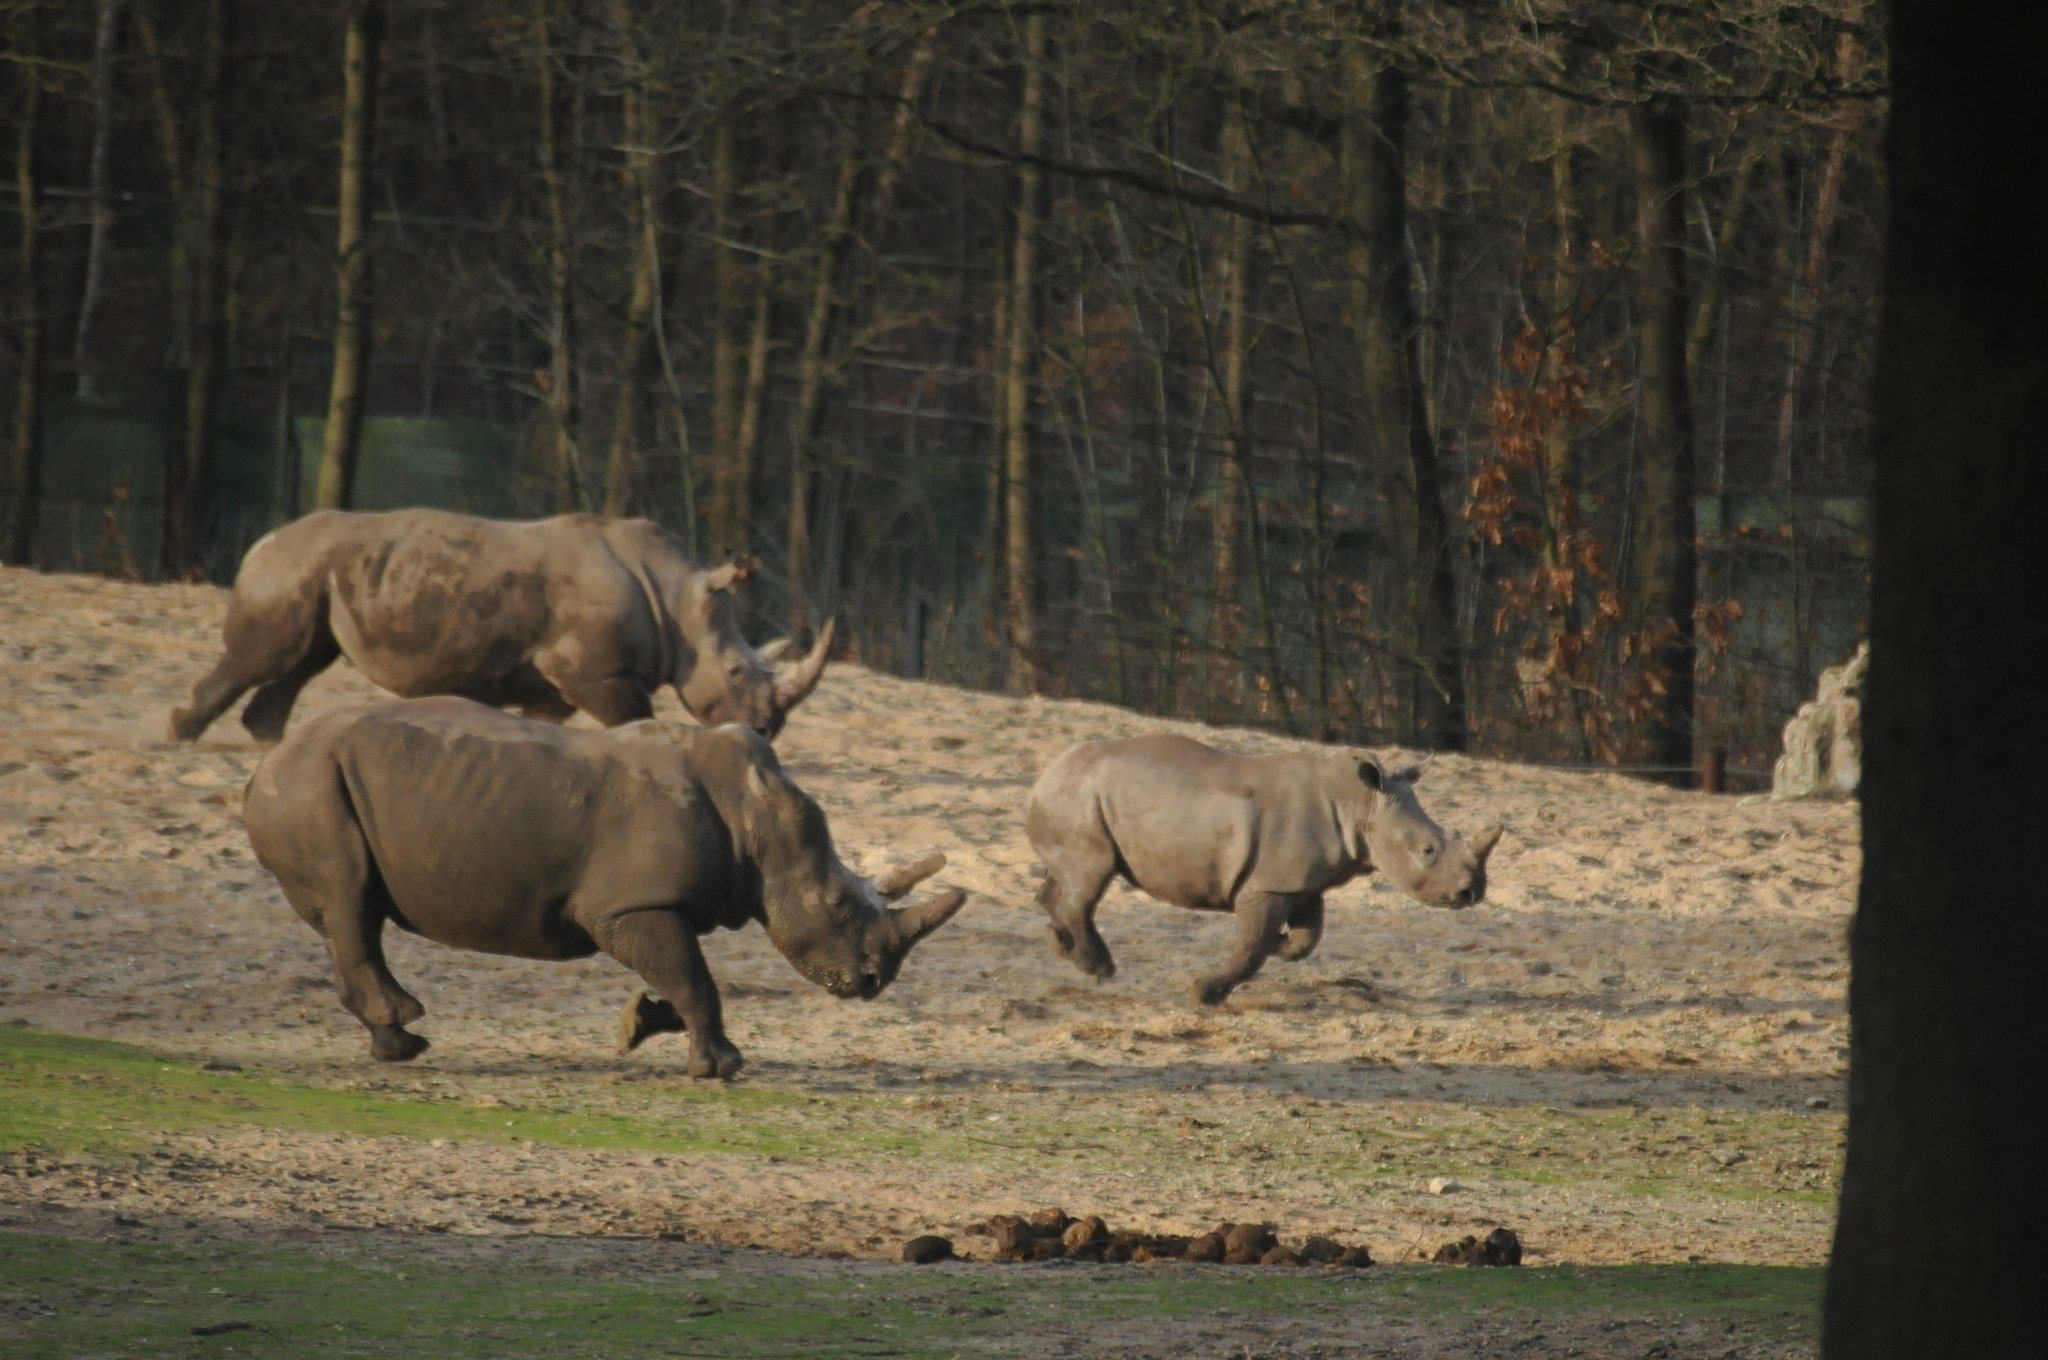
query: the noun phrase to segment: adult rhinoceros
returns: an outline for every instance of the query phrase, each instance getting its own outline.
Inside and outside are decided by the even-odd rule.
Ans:
[[[1238,948],[1223,971],[1195,982],[1196,1000],[1214,1006],[1258,972],[1266,958],[1304,959],[1319,943],[1324,927],[1324,892],[1378,867],[1402,891],[1419,902],[1456,909],[1480,902],[1486,891],[1486,861],[1502,832],[1496,824],[1471,843],[1445,832],[1424,812],[1413,791],[1421,769],[1392,770],[1367,753],[1338,751],[1247,757],[1223,752],[1178,735],[1082,742],[1055,758],[1035,784],[1027,808],[1027,836],[1048,871],[1038,899],[1050,916],[1055,949],[1085,973],[1109,978],[1116,966],[1093,921],[1097,903],[1112,879],[1120,876],[1151,897],[1182,907],[1236,912],[1239,922]]]
[[[938,855],[875,882],[841,863],[819,806],[787,779],[767,741],[746,728],[643,723],[595,733],[531,721],[457,698],[400,700],[325,713],[296,728],[258,764],[246,792],[245,825],[259,861],[274,874],[296,913],[325,938],[344,1005],[370,1030],[375,1058],[403,1062],[428,1047],[403,1027],[425,1010],[390,974],[380,941],[386,921],[455,948],[544,960],[581,959],[601,950],[640,974],[660,997],[633,996],[620,1019],[620,1047],[630,1049],[654,1032],[687,1030],[692,1076],[730,1076],[744,1061],[723,1031],[719,994],[697,937],[759,920],[778,949],[807,978],[840,996],[871,999],[890,983],[911,947],[958,911],[965,894],[946,891],[904,908],[886,904],[945,863]]]
[[[672,684],[686,708],[707,726],[736,721],[771,737],[820,680],[830,642],[829,623],[808,657],[780,666],[742,636],[729,587],[740,574],[734,565],[706,571],[693,563],[673,535],[652,522],[571,515],[529,522],[494,521],[427,508],[383,513],[316,512],[271,532],[250,548],[237,574],[223,630],[223,656],[170,719],[173,738],[194,740],[248,688],[257,687],[241,721],[257,740],[277,741],[302,686],[343,655],[377,685],[405,697],[452,694],[559,722],[581,709],[609,727],[651,715],[651,692]]]

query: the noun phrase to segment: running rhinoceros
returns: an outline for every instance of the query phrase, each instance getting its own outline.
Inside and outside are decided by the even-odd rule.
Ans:
[[[885,905],[945,863],[938,855],[875,882],[842,865],[819,806],[787,779],[766,739],[739,725],[711,729],[647,722],[605,731],[578,730],[525,719],[460,698],[428,698],[331,711],[298,727],[258,764],[246,793],[245,822],[258,859],[275,875],[296,913],[325,938],[344,1005],[370,1030],[373,1057],[402,1062],[427,1048],[427,1040],[403,1028],[425,1010],[389,973],[380,944],[385,921],[452,947],[535,959],[572,960],[603,951],[640,974],[660,996],[629,999],[619,1023],[622,1051],[657,1032],[688,1030],[692,1076],[730,1076],[744,1061],[722,1030],[719,994],[697,936],[760,921],[774,944],[804,976],[842,997],[872,998],[890,983],[911,947],[955,914],[965,894],[945,891],[903,909]]]
[[[1113,877],[1120,876],[1155,899],[1183,907],[1237,912],[1240,939],[1225,970],[1195,982],[1196,999],[1213,1006],[1258,972],[1268,955],[1304,959],[1320,942],[1324,919],[1323,893],[1377,867],[1408,895],[1430,905],[1461,908],[1484,898],[1487,859],[1502,833],[1495,825],[1470,844],[1446,833],[1423,811],[1412,790],[1421,770],[1390,771],[1372,755],[1339,751],[1248,757],[1224,753],[1182,736],[1162,735],[1081,743],[1058,756],[1036,782],[1028,802],[1027,835],[1048,872],[1038,900],[1050,915],[1056,950],[1087,974],[1112,977],[1116,966],[1094,923],[1095,906]]]
[[[170,719],[174,739],[194,740],[248,688],[258,687],[241,720],[258,740],[277,740],[301,688],[342,654],[377,685],[404,696],[455,694],[559,722],[581,709],[608,726],[650,716],[652,691],[672,684],[688,711],[708,725],[737,721],[772,737],[822,675],[832,632],[828,623],[808,657],[780,666],[741,635],[729,587],[742,572],[734,564],[708,571],[695,566],[674,536],[652,522],[569,515],[532,522],[495,521],[425,508],[382,513],[316,512],[273,531],[251,547],[238,571],[223,630],[224,655]]]

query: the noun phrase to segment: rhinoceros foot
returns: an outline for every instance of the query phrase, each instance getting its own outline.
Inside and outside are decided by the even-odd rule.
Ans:
[[[674,1006],[665,999],[643,992],[628,999],[619,1014],[617,1027],[618,1049],[620,1053],[629,1053],[654,1034],[686,1032],[686,1024]]]
[[[379,1062],[405,1062],[416,1057],[430,1046],[429,1039],[409,1032],[400,1025],[372,1025],[371,1053]]]
[[[1197,979],[1192,988],[1193,996],[1200,1005],[1213,1007],[1220,1005],[1231,995],[1237,984],[1237,979],[1229,977]]]
[[[187,708],[179,707],[172,710],[168,726],[170,740],[183,741],[196,740],[206,725],[196,720]]]
[[[745,1065],[745,1059],[738,1049],[721,1037],[704,1043],[699,1035],[700,1043],[694,1046],[687,1064],[687,1071],[692,1078],[723,1079],[735,1076]]]

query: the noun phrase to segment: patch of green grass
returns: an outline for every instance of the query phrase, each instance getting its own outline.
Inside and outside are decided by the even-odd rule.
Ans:
[[[702,1107],[706,1118],[694,1125],[686,1118],[656,1120],[578,1110],[479,1107],[391,1093],[333,1090],[245,1073],[204,1071],[130,1045],[9,1026],[0,1030],[0,1151],[35,1149],[58,1154],[126,1152],[145,1146],[166,1134],[225,1124],[246,1124],[308,1131],[510,1142],[529,1140],[563,1146],[671,1151],[724,1151],[812,1157],[843,1149],[841,1140],[775,1116],[802,1102],[802,1096],[727,1085],[685,1087],[670,1099]],[[901,1135],[899,1152],[913,1149],[917,1139]]]
[[[1781,1336],[1810,1338],[1817,1330],[1822,1271],[1814,1269],[1726,1266],[1461,1270],[1414,1267],[1347,1277],[1226,1270],[1148,1277],[1147,1268],[1043,1269],[993,1267],[945,1273],[871,1267],[777,1269],[773,1257],[728,1257],[709,1278],[618,1281],[583,1272],[550,1274],[368,1254],[342,1256],[237,1246],[206,1251],[0,1233],[0,1351],[23,1360],[105,1351],[184,1353],[199,1345],[298,1355],[329,1346],[354,1354],[522,1357],[628,1356],[643,1353],[701,1356],[948,1356],[975,1351],[975,1339],[1094,1319],[1130,1322],[1196,1314],[1434,1317],[1500,1311],[1630,1318],[1653,1314],[1772,1324]],[[231,1321],[258,1328],[201,1342],[190,1329]]]

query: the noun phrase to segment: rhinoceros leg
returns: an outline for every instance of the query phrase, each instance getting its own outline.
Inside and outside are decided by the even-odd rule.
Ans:
[[[240,594],[231,599],[223,639],[223,654],[212,670],[195,685],[190,704],[171,713],[170,732],[175,740],[195,740],[250,687],[262,687],[244,715],[244,724],[262,740],[277,740],[299,689],[340,654],[328,624],[325,591],[308,586],[253,606]]]
[[[1324,902],[1321,893],[1303,895],[1295,899],[1292,911],[1287,922],[1288,930],[1285,938],[1276,951],[1276,956],[1284,961],[1299,961],[1313,952],[1322,937],[1324,926]]]
[[[332,635],[322,628],[301,657],[285,674],[260,686],[244,710],[240,721],[257,741],[274,742],[282,739],[287,720],[300,691],[339,656],[340,650]]]
[[[695,935],[676,911],[652,909],[629,912],[591,925],[590,934],[602,950],[643,977],[673,1009],[689,1036],[690,1052],[686,1070],[695,1078],[730,1077],[743,1068],[745,1060],[723,1031],[721,999]]]
[[[604,726],[611,727],[651,717],[653,712],[650,692],[637,681],[626,677],[613,677],[602,680],[561,684],[562,699],[590,715]]]
[[[1093,922],[1096,908],[1115,871],[1114,854],[1105,848],[1099,853],[1040,850],[1047,860],[1047,877],[1039,892],[1038,901],[1052,919],[1049,929],[1056,951],[1084,973],[1104,979],[1115,976],[1115,961]]]
[[[1221,1004],[1235,988],[1256,975],[1267,958],[1276,952],[1300,899],[1298,895],[1246,892],[1237,897],[1234,908],[1239,924],[1238,942],[1230,962],[1222,972],[1196,981],[1193,993],[1200,1004],[1212,1006]]]

